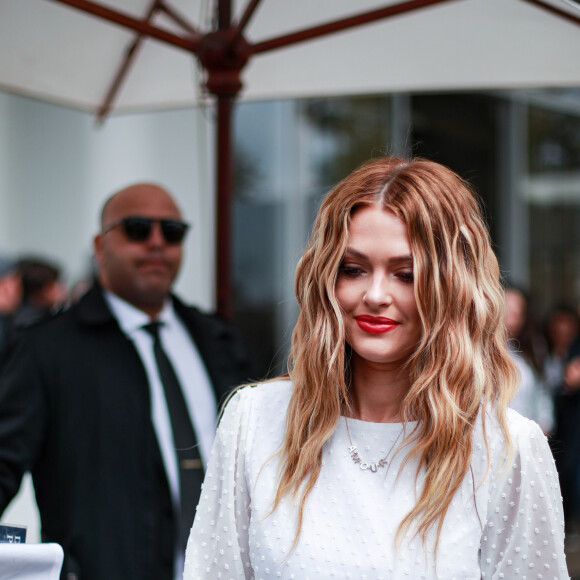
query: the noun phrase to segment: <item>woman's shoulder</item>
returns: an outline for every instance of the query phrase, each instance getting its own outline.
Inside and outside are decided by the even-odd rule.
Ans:
[[[514,438],[519,438],[528,436],[531,434],[538,432],[542,433],[541,429],[536,422],[523,416],[522,414],[511,408],[507,408],[505,414],[506,424],[511,437]],[[500,423],[496,412],[490,413],[492,417],[492,423],[496,431],[500,431]]]
[[[488,408],[487,412],[480,414],[477,428],[473,431],[471,468],[476,480],[480,482],[488,482],[481,489],[480,493],[486,494],[486,489],[490,492],[498,487],[503,480],[520,480],[523,472],[536,473],[538,469],[544,470],[542,477],[557,480],[553,457],[546,437],[537,423],[510,409],[506,409],[505,424],[512,447],[508,446],[506,436],[496,412],[493,408]]]
[[[226,404],[221,416],[218,429],[218,438],[226,447],[239,444],[244,448],[244,455],[261,458],[263,455],[268,456],[276,452],[282,438],[286,421],[287,410],[292,390],[292,383],[287,380],[274,380],[252,385],[246,385],[237,389]]]
[[[514,446],[514,451],[521,454],[524,453],[531,456],[535,454],[542,453],[551,456],[547,437],[537,422],[533,420],[526,418],[516,411],[508,408],[506,411],[506,420],[511,438]]]
[[[285,379],[277,379],[243,386],[237,389],[230,398],[226,405],[225,411],[238,412],[242,410],[263,412],[276,411],[278,415],[281,410],[287,407],[293,388],[291,380]]]
[[[505,415],[505,421],[508,433],[513,447],[513,451],[515,455],[526,454],[531,453],[539,448],[547,448],[547,439],[540,427],[536,422],[525,417],[513,409],[507,408]],[[506,447],[506,438],[497,414],[494,409],[488,409],[485,415],[485,433],[490,450],[502,453]]]

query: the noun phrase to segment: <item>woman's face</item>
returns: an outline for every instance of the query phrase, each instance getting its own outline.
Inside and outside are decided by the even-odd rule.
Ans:
[[[354,356],[358,361],[392,368],[403,364],[414,351],[421,336],[422,326],[414,295],[413,274],[413,261],[406,226],[394,213],[373,205],[355,211],[349,228],[347,247],[339,272],[336,285],[336,297],[342,309],[347,341],[352,348]]]

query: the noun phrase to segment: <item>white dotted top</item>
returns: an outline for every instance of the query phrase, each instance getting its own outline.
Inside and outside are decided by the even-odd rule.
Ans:
[[[394,540],[398,525],[414,504],[422,475],[415,484],[416,462],[408,463],[397,478],[405,449],[392,458],[387,468],[363,471],[352,461],[344,419],[340,421],[333,435],[324,448],[322,471],[307,501],[302,531],[296,548],[291,552],[298,509],[291,499],[285,497],[275,512],[269,516],[276,487],[277,458],[270,459],[279,449],[283,440],[286,410],[293,386],[287,380],[240,390],[228,404],[217,434],[186,554],[184,580],[203,579],[365,579],[372,580],[459,579],[560,580],[568,578],[563,547],[563,512],[557,473],[545,436],[535,423],[508,409],[508,422],[515,450],[509,465],[502,464],[503,440],[496,420],[489,416],[487,422],[491,467],[486,476],[486,452],[480,422],[474,431],[472,467],[452,501],[444,522],[435,564],[432,536],[425,546],[408,532],[397,551]],[[405,427],[400,423],[372,423],[348,419],[351,437],[364,461],[376,462],[387,454]]]

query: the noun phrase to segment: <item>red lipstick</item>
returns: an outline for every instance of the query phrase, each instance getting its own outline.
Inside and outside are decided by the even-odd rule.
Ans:
[[[383,317],[379,317],[368,315],[360,315],[355,317],[358,325],[363,331],[372,334],[382,334],[390,331],[397,327],[399,323],[393,320]]]

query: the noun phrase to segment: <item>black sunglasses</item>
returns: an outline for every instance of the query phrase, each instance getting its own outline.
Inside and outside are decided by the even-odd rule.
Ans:
[[[121,219],[108,225],[102,232],[104,234],[119,225],[122,225],[125,234],[130,241],[141,242],[146,241],[149,237],[153,228],[153,223],[159,222],[164,241],[169,244],[178,244],[182,242],[189,228],[189,224],[178,220],[170,219],[162,219],[134,216],[130,216]]]

